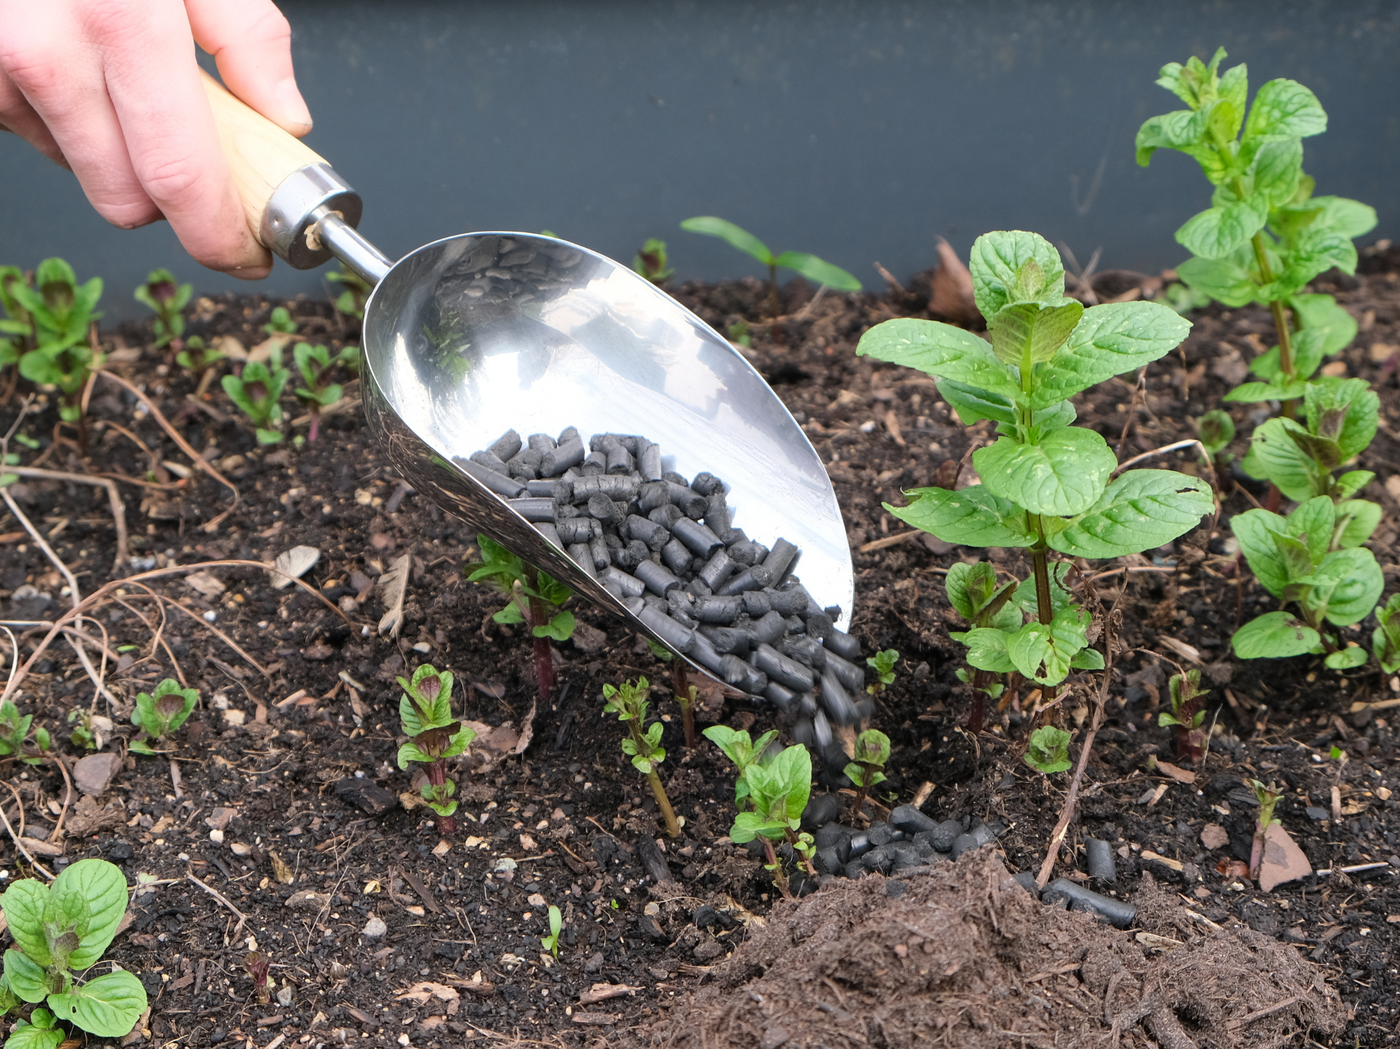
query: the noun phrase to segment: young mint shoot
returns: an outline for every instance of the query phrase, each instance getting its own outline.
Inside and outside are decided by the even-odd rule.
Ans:
[[[269,978],[271,959],[263,953],[256,951],[247,953],[245,960],[245,967],[253,983],[256,996],[260,1004],[268,1004],[270,1000],[269,985]]]
[[[541,702],[547,704],[554,687],[553,657],[550,641],[562,642],[572,636],[575,625],[573,613],[561,607],[574,595],[570,589],[543,571],[530,565],[484,534],[477,535],[482,561],[467,564],[464,568],[469,581],[485,583],[507,595],[511,601],[493,617],[495,622],[505,625],[528,623],[534,640],[534,661],[538,696]]]
[[[197,689],[183,688],[177,680],[166,678],[156,688],[154,694],[138,693],[131,717],[132,724],[143,731],[144,735],[131,743],[128,749],[147,755],[156,753],[148,739],[158,744],[181,727],[198,703],[199,693]]]
[[[189,302],[192,292],[192,284],[179,284],[168,269],[158,268],[150,272],[145,283],[137,287],[134,294],[135,299],[151,308],[156,314],[153,324],[153,331],[157,338],[152,348],[161,349],[184,334],[185,323],[182,311]]]
[[[1250,877],[1257,879],[1262,861],[1268,828],[1273,824],[1279,822],[1274,816],[1275,809],[1284,792],[1272,783],[1267,785],[1256,779],[1251,779],[1247,782],[1253,789],[1260,806],[1252,844],[1249,868]]]
[[[857,736],[854,744],[852,761],[843,768],[844,775],[856,786],[856,794],[850,810],[851,816],[860,818],[869,789],[888,779],[883,771],[890,757],[890,740],[885,734],[873,729],[867,729]]]
[[[1068,754],[1068,746],[1072,736],[1068,731],[1051,726],[1043,726],[1030,733],[1028,749],[1023,759],[1029,766],[1046,775],[1067,771],[1071,766]]]
[[[11,267],[0,269],[0,300],[11,320],[0,322],[0,336],[20,336],[15,338],[0,338],[0,363],[18,362],[20,375],[37,384],[51,384],[60,390],[59,415],[64,422],[75,423],[81,418],[81,395],[93,368],[101,365],[101,357],[89,344],[89,327],[103,315],[94,309],[101,297],[104,282],[98,277],[79,285],[71,266],[61,258],[49,258],[40,263],[31,286],[18,271]]]
[[[780,308],[777,284],[777,272],[779,268],[791,269],[811,281],[842,291],[861,291],[861,283],[849,272],[808,253],[787,251],[775,256],[763,242],[734,223],[712,216],[689,218],[680,224],[682,229],[720,238],[734,248],[751,256],[769,269],[769,314],[776,318]]]
[[[228,395],[254,425],[258,442],[263,445],[280,443],[284,436],[281,428],[282,412],[278,401],[290,377],[290,370],[283,367],[281,347],[273,347],[267,364],[252,360],[243,367],[241,376],[225,375],[220,382]]]
[[[866,658],[866,663],[876,674],[877,682],[866,687],[867,694],[876,695],[894,683],[896,677],[894,668],[900,656],[899,651],[892,649],[878,651],[874,656]]]
[[[1197,436],[1213,464],[1227,465],[1230,457],[1224,452],[1235,438],[1236,430],[1233,420],[1227,412],[1219,409],[1213,409],[1203,414],[1196,422]]]
[[[312,419],[307,441],[314,442],[318,437],[321,412],[341,399],[344,389],[342,384],[331,381],[336,367],[344,365],[349,370],[358,370],[358,350],[354,347],[347,347],[333,357],[326,346],[299,342],[293,349],[294,363],[305,384],[295,389],[295,397],[307,406]]]
[[[547,936],[541,938],[541,944],[556,960],[559,955],[559,940],[562,929],[562,917],[559,907],[549,904],[547,913],[550,932]]]
[[[919,369],[935,378],[940,393],[965,424],[994,420],[1000,438],[972,454],[981,483],[956,491],[935,487],[909,491],[910,505],[885,508],[905,522],[955,545],[1028,548],[1033,576],[1015,592],[1015,608],[989,575],[949,577],[950,599],[955,585],[974,585],[977,595],[953,601],[974,627],[961,635],[972,668],[998,676],[1015,671],[1042,686],[1048,700],[1072,669],[1103,669],[1103,657],[1088,645],[1090,613],[1078,605],[1048,558],[1052,550],[1071,558],[1117,558],[1160,546],[1193,529],[1215,506],[1208,483],[1174,470],[1137,469],[1116,477],[1117,458],[1099,432],[1072,424],[1077,416],[1069,398],[1104,381],[1157,360],[1181,343],[1191,325],[1168,307],[1148,302],[1109,303],[1088,308],[1064,295],[1064,270],[1057,250],[1037,234],[1013,231],[984,234],[973,246],[970,266],[976,304],[988,322],[989,340],[952,325],[910,318],[881,322],[862,336],[856,353]]]
[[[1205,736],[1200,729],[1206,713],[1201,707],[1201,701],[1208,691],[1200,689],[1200,669],[1194,669],[1174,675],[1169,679],[1170,703],[1171,710],[1159,713],[1159,727],[1175,727],[1177,757],[1193,761],[1199,760],[1204,752]]]
[[[191,373],[209,368],[226,357],[225,353],[205,345],[204,339],[198,336],[192,336],[183,341],[183,347],[176,355],[176,362],[182,368]]]
[[[267,335],[284,334],[295,334],[298,325],[284,306],[276,306],[271,310],[269,321],[263,325],[263,330]]]
[[[352,272],[331,270],[325,274],[327,280],[340,285],[343,289],[334,301],[335,309],[340,313],[362,319],[367,301],[372,288],[365,280]]]
[[[634,271],[659,287],[674,274],[674,269],[668,266],[667,246],[665,242],[656,238],[649,238],[632,261],[631,266]]]
[[[30,729],[33,723],[33,715],[21,715],[17,706],[11,700],[0,701],[0,758],[17,757],[26,764],[39,765],[43,763],[50,748],[51,740],[48,731],[41,726],[34,727],[31,743]]]
[[[463,754],[476,737],[475,731],[453,717],[451,705],[453,674],[446,670],[439,672],[432,665],[424,664],[415,669],[410,679],[396,678],[403,691],[399,704],[402,731],[410,739],[399,747],[397,762],[400,770],[406,770],[411,762],[427,765],[427,782],[420,787],[420,795],[438,816],[438,831],[445,837],[455,832],[456,782],[446,776],[446,759]]]
[[[1374,656],[1385,674],[1394,674],[1400,671],[1400,594],[1394,594],[1390,599],[1384,609],[1379,610],[1376,614],[1378,625],[1373,632],[1372,639]]]
[[[626,680],[619,688],[605,683],[602,691],[605,699],[604,712],[615,714],[628,728],[628,736],[622,740],[621,747],[635,768],[645,776],[662,815],[668,836],[674,839],[680,837],[680,825],[659,777],[657,766],[667,757],[661,742],[664,726],[659,720],[647,727],[649,682],[642,676],[634,683]]]
[[[736,767],[737,775],[735,791],[735,805],[741,812],[745,807],[745,802],[748,797],[748,786],[745,774],[750,766],[765,757],[769,748],[779,737],[778,730],[768,730],[755,741],[751,741],[749,733],[716,724],[704,730],[702,734],[717,746]]]
[[[0,898],[15,946],[4,953],[4,977],[11,993],[27,1004],[46,1003],[47,1010],[35,1010],[30,1019],[32,1030],[20,1043],[39,1049],[55,1049],[63,1040],[63,1032],[52,1027],[60,1019],[101,1038],[121,1038],[130,1032],[148,1004],[145,990],[134,974],[118,969],[82,983],[74,974],[95,966],[115,935],[127,907],[127,884],[120,869],[105,860],[83,859],[64,869],[49,887],[31,878],[14,882]],[[17,1030],[10,1041],[21,1035]]]

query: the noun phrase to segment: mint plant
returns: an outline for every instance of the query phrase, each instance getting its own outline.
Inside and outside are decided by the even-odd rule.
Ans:
[[[352,272],[332,270],[325,274],[327,280],[339,284],[343,289],[334,301],[335,309],[341,313],[363,320],[365,307],[372,288],[365,280]]]
[[[968,621],[974,630],[989,628],[1008,633],[1021,629],[1024,617],[1020,607],[1012,601],[1019,586],[1015,580],[999,587],[994,566],[989,562],[966,563],[958,562],[950,567],[945,578],[945,590],[951,606]],[[1005,689],[999,673],[970,665],[973,673],[961,668],[957,672],[958,679],[973,686],[973,694],[967,729],[975,735],[982,731],[986,698],[998,699]],[[955,640],[966,641],[966,632],[954,632],[949,635]]]
[[[1185,102],[1188,108],[1148,119],[1136,139],[1137,163],[1146,167],[1158,148],[1172,148],[1195,158],[1214,189],[1210,208],[1187,220],[1175,237],[1194,257],[1177,267],[1178,276],[1193,289],[1234,308],[1257,302],[1270,308],[1279,344],[1250,364],[1259,381],[1247,383],[1225,397],[1237,401],[1283,400],[1287,414],[1324,357],[1342,350],[1356,334],[1358,324],[1327,294],[1301,294],[1307,283],[1330,267],[1354,274],[1358,257],[1352,240],[1376,226],[1375,210],[1354,200],[1329,196],[1313,197],[1314,180],[1302,172],[1303,139],[1326,131],[1328,117],[1313,92],[1295,81],[1277,78],[1262,85],[1248,108],[1247,66],[1239,65],[1219,74],[1226,50],[1218,49],[1208,66],[1196,58],[1163,66],[1157,83]]]
[[[893,684],[896,678],[894,668],[900,656],[899,651],[892,649],[878,651],[874,656],[866,658],[866,664],[876,673],[877,682],[866,687],[867,694],[875,695],[883,692],[886,687]]]
[[[27,764],[38,765],[43,763],[51,746],[51,737],[43,726],[34,726],[31,740],[31,727],[33,723],[33,715],[21,715],[17,706],[11,700],[0,701],[0,759],[14,757]]]
[[[127,908],[127,886],[121,870],[106,860],[83,859],[64,869],[49,887],[33,879],[18,880],[0,896],[0,900],[15,946],[4,954],[4,976],[10,992],[23,1002],[48,1006],[32,1012],[28,1027],[17,1026],[6,1046],[18,1044],[26,1049],[56,1049],[64,1040],[64,1032],[54,1025],[59,1019],[100,1038],[121,1038],[131,1031],[147,1005],[147,996],[138,978],[120,968],[83,982],[73,972],[87,970],[97,963],[115,935]]]
[[[1225,411],[1218,409],[1213,409],[1204,413],[1196,422],[1197,436],[1213,465],[1220,466],[1227,465],[1229,460],[1226,450],[1235,438],[1236,430],[1232,417]]]
[[[1373,652],[1383,672],[1387,674],[1394,674],[1400,670],[1400,594],[1393,594],[1385,608],[1376,613],[1378,625],[1373,632]]]
[[[1210,690],[1200,690],[1200,669],[1194,669],[1174,675],[1169,679],[1170,711],[1162,711],[1159,715],[1159,726],[1175,728],[1176,754],[1178,758],[1194,761],[1200,760],[1204,752],[1205,733],[1200,730],[1206,714],[1201,704],[1203,698]]]
[[[263,953],[256,951],[252,951],[245,956],[245,967],[252,981],[257,998],[260,1004],[268,1004],[270,1000],[269,985],[269,979],[271,959]]]
[[[330,381],[337,366],[352,371],[358,367],[358,347],[346,347],[333,357],[326,346],[300,343],[293,348],[293,358],[304,384],[295,390],[295,396],[308,407],[312,420],[307,440],[314,442],[318,435],[321,410],[335,404],[342,397],[344,388],[342,384]]]
[[[397,681],[403,692],[400,698],[399,709],[402,730],[410,739],[399,747],[397,762],[400,770],[406,770],[410,763],[426,764],[428,781],[420,787],[420,795],[438,816],[438,829],[443,837],[455,833],[456,783],[446,775],[445,759],[463,754],[476,736],[476,732],[453,717],[451,706],[453,676],[450,671],[439,672],[431,665],[425,664],[417,667],[409,681],[399,676]]]
[[[654,238],[649,238],[632,261],[632,269],[651,282],[660,286],[674,274],[674,269],[668,267],[667,246],[664,241]]]
[[[636,769],[645,776],[662,815],[668,836],[674,838],[680,837],[680,826],[656,769],[666,758],[666,752],[661,743],[664,725],[659,721],[646,725],[648,706],[647,698],[650,686],[646,678],[640,677],[636,682],[626,681],[618,688],[604,683],[603,692],[605,700],[604,712],[615,714],[628,728],[628,737],[623,739],[621,747]]]
[[[791,898],[789,879],[782,860],[773,847],[775,842],[788,844],[801,859],[808,873],[816,875],[811,863],[815,848],[813,836],[799,828],[811,791],[811,759],[805,747],[798,743],[770,756],[768,749],[777,733],[767,733],[751,745],[748,734],[715,726],[704,732],[735,763],[739,771],[736,793],[737,815],[728,835],[737,845],[760,839],[768,861],[765,866],[772,876],[774,885],[785,898]]]
[[[1267,786],[1256,778],[1247,781],[1254,791],[1260,807],[1252,843],[1249,870],[1250,877],[1257,879],[1261,867],[1268,828],[1273,824],[1281,822],[1273,816],[1278,802],[1282,797],[1284,792],[1272,783]]]
[[[226,375],[221,379],[221,385],[230,398],[247,416],[254,425],[257,439],[260,444],[278,444],[284,437],[281,427],[282,415],[279,399],[290,377],[290,370],[283,367],[280,347],[273,347],[267,364],[251,360],[245,365],[240,376]]]
[[[1051,726],[1043,726],[1030,733],[1028,748],[1023,759],[1029,766],[1046,775],[1067,771],[1072,766],[1067,753],[1071,735],[1067,730]]]
[[[852,761],[843,768],[844,775],[856,786],[856,793],[850,809],[851,816],[858,818],[862,815],[863,806],[870,788],[886,780],[884,769],[890,757],[890,740],[883,732],[868,728],[857,736],[854,744]]]
[[[176,355],[176,363],[189,372],[201,371],[224,359],[226,355],[220,351],[207,346],[200,336],[192,336],[183,342],[183,347]]]
[[[1065,585],[1068,562],[1051,568],[1050,551],[1076,558],[1119,557],[1164,545],[1198,525],[1214,508],[1213,492],[1203,480],[1170,470],[1137,469],[1116,478],[1117,458],[1099,432],[1072,425],[1077,415],[1068,398],[1107,379],[1157,360],[1181,342],[1191,325],[1161,303],[1131,302],[1086,307],[1064,295],[1064,270],[1057,250],[1035,233],[1014,231],[987,233],[973,244],[970,267],[976,304],[987,320],[990,341],[950,324],[912,319],[888,320],[864,333],[856,353],[916,368],[934,377],[940,392],[966,425],[988,419],[997,423],[998,440],[972,454],[981,483],[957,491],[936,487],[909,491],[910,505],[885,509],[907,523],[957,545],[1027,548],[1033,577],[1007,596],[985,572],[976,577],[977,595],[953,603],[975,625],[961,636],[971,667],[996,675],[1017,672],[1043,686],[1049,699],[1072,669],[1102,670],[1103,656],[1089,646],[1090,613],[1078,605]],[[973,578],[962,573],[949,584],[967,589]]]
[[[295,334],[297,330],[297,324],[285,307],[277,306],[271,310],[268,322],[263,325],[263,330],[267,335],[284,334]]]
[[[509,603],[492,617],[494,621],[504,625],[529,624],[534,641],[534,661],[538,696],[542,703],[547,703],[554,687],[553,659],[551,641],[565,642],[572,635],[575,625],[575,615],[562,607],[573,594],[569,588],[541,570],[527,563],[484,534],[478,534],[477,541],[483,560],[467,564],[464,568],[469,582],[483,582],[508,595]]]
[[[153,348],[160,349],[184,334],[185,323],[182,311],[191,298],[192,284],[179,284],[169,269],[157,268],[149,274],[146,283],[136,288],[134,295],[135,299],[151,308],[156,314],[153,324],[154,335],[158,336]]]
[[[769,269],[769,310],[771,316],[777,317],[780,309],[777,282],[778,268],[790,269],[812,281],[842,291],[861,291],[861,282],[848,272],[807,252],[787,251],[775,256],[762,241],[735,224],[716,217],[704,216],[687,219],[680,224],[682,229],[720,238],[734,248],[751,256]]]
[[[103,286],[102,278],[93,278],[79,286],[71,266],[59,257],[43,260],[34,274],[33,287],[14,267],[0,269],[0,300],[11,320],[0,322],[0,364],[17,362],[21,376],[37,384],[51,384],[60,391],[59,413],[64,422],[77,423],[81,417],[80,397],[93,367],[101,365],[100,354],[95,354],[88,341],[89,327],[103,315],[93,309],[100,299]]]
[[[1358,545],[1371,535],[1379,518],[1379,506],[1354,500],[1337,503],[1324,494],[1305,500],[1285,518],[1262,508],[1236,515],[1230,524],[1253,574],[1271,595],[1297,611],[1276,610],[1258,616],[1238,629],[1230,640],[1237,658],[1280,658],[1305,654],[1325,654],[1327,667],[1344,671],[1364,664],[1368,653],[1360,646],[1346,645],[1334,628],[1358,623],[1372,611],[1384,590],[1384,575],[1372,552]],[[1375,515],[1351,506],[1375,507]]]
[[[550,933],[546,936],[541,938],[541,944],[556,960],[559,955],[559,940],[562,929],[562,917],[559,907],[550,904],[547,911]]]
[[[193,688],[182,688],[178,680],[167,678],[156,687],[154,694],[138,693],[131,717],[132,724],[143,731],[143,736],[133,741],[128,749],[143,754],[156,754],[150,741],[159,743],[182,726],[199,701],[199,691]]]

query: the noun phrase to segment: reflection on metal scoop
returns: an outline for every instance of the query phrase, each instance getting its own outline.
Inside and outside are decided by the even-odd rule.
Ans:
[[[850,624],[853,578],[849,547],[836,497],[817,453],[771,388],[725,338],[629,268],[572,243],[527,233],[472,233],[433,242],[392,263],[355,231],[360,199],[319,157],[209,82],[210,95],[248,216],[262,243],[302,269],[336,258],[376,286],[366,306],[363,331],[363,398],[370,427],[399,471],[420,492],[643,632],[653,632],[505,502],[453,462],[486,447],[508,429],[556,434],[571,424],[582,433],[640,433],[660,445],[665,468],[686,476],[708,470],[726,481],[735,524],[764,544],[784,537],[801,548],[801,581],[820,604],[841,606],[838,628]]]

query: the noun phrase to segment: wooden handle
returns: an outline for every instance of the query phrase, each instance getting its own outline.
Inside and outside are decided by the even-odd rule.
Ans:
[[[274,190],[291,174],[306,165],[326,163],[322,157],[289,133],[236,98],[216,80],[201,70],[201,75],[247,222],[254,238],[268,247],[261,232],[263,214]]]

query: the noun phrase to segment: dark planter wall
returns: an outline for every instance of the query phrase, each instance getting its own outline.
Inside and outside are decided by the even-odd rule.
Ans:
[[[286,1],[300,82],[318,123],[310,140],[366,197],[363,231],[390,255],[450,233],[487,229],[548,230],[626,260],[648,235],[668,240],[678,277],[725,278],[760,270],[722,244],[676,228],[690,214],[719,214],[749,228],[775,248],[814,251],[876,286],[875,260],[902,277],[930,265],[939,234],[964,253],[977,233],[994,228],[1029,228],[1071,248],[1082,262],[1102,248],[1101,266],[1155,270],[1181,260],[1172,231],[1208,201],[1208,187],[1190,159],[1161,153],[1147,171],[1133,164],[1133,136],[1143,118],[1176,107],[1175,97],[1152,84],[1162,63],[1227,46],[1231,63],[1248,62],[1252,86],[1285,75],[1312,87],[1330,115],[1330,131],[1306,142],[1306,165],[1322,192],[1352,196],[1377,206],[1381,226],[1366,240],[1395,235],[1400,224],[1400,2],[1184,2],[906,2],[867,0],[745,3],[711,0],[434,3]],[[0,140],[0,262],[31,267],[48,254],[68,257],[82,275],[104,276],[108,317],[140,314],[129,292],[152,266],[169,265],[202,291],[249,287],[197,268],[163,225],[129,233],[108,228],[88,207],[74,180],[9,135]],[[320,294],[321,277],[279,268],[263,290]]]

